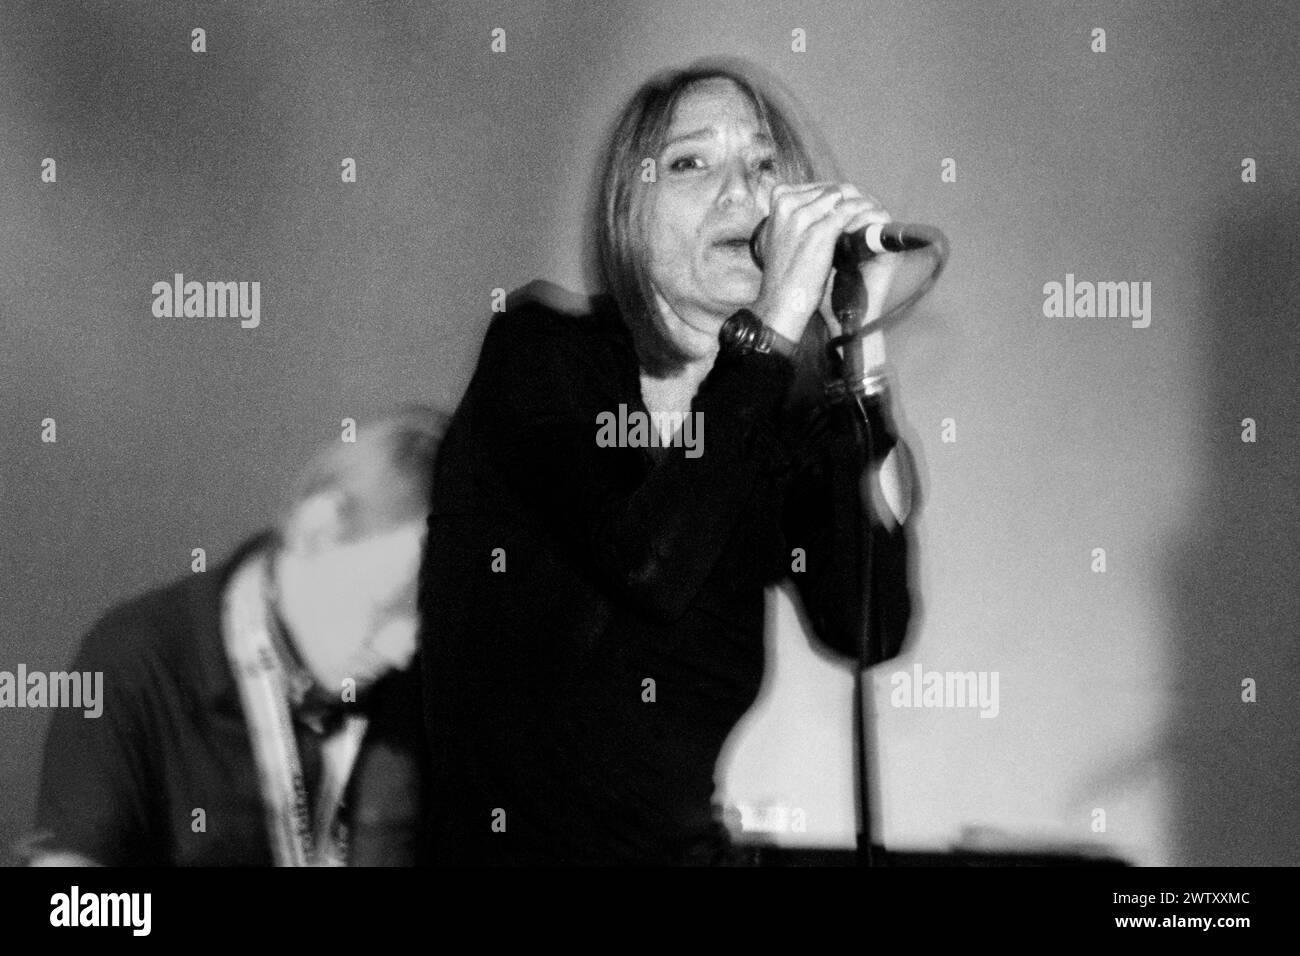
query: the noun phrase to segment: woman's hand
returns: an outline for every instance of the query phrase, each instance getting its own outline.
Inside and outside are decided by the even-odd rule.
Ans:
[[[779,184],[772,189],[769,214],[762,238],[764,269],[759,294],[751,310],[776,332],[794,341],[800,341],[808,320],[826,296],[835,244],[842,233],[892,219],[879,203],[850,183]],[[884,262],[868,266],[869,311],[878,313],[888,282],[889,269]]]

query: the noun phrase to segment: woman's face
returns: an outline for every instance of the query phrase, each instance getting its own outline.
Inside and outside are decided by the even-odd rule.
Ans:
[[[778,181],[776,148],[762,130],[748,98],[730,80],[716,79],[698,83],[679,99],[663,148],[656,160],[656,182],[648,188],[641,211],[645,266],[655,295],[660,329],[685,355],[702,358],[716,352],[720,325],[737,309],[752,304],[758,295],[761,276],[747,245],[756,225],[768,214],[770,190]]]

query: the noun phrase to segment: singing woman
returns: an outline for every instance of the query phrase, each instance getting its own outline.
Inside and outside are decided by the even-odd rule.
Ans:
[[[797,120],[772,91],[741,66],[698,64],[645,82],[620,112],[605,149],[595,225],[604,293],[579,315],[544,294],[524,297],[491,322],[473,378],[439,451],[421,590],[426,721],[430,734],[436,791],[430,824],[437,861],[450,864],[715,864],[736,858],[713,803],[715,765],[727,736],[754,701],[764,673],[764,589],[791,578],[817,640],[850,659],[859,652],[862,572],[848,539],[873,507],[872,600],[884,658],[898,652],[911,616],[906,525],[837,470],[837,456],[852,450],[851,419],[824,397],[829,332],[824,303],[836,239],[843,233],[890,217],[865,191],[817,170]],[[898,440],[889,419],[887,387],[869,396],[874,461],[888,457]],[[660,424],[661,432],[625,427],[610,442],[610,421],[634,421],[634,411]],[[688,444],[661,426],[688,417],[697,430]],[[762,269],[749,242],[761,224]]]

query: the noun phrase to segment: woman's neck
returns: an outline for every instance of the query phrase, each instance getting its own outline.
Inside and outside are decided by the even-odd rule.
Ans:
[[[713,366],[716,353],[686,363],[664,374],[652,376],[643,370],[640,375],[642,397],[648,411],[654,413],[689,412],[691,403],[701,384]]]

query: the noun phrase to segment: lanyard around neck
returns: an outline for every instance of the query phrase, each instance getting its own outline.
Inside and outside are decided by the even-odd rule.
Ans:
[[[323,768],[317,812],[313,821],[289,706],[286,674],[272,644],[267,604],[269,565],[265,552],[258,552],[244,561],[232,574],[223,597],[222,631],[226,652],[236,678],[255,759],[273,857],[277,866],[343,865],[346,861],[346,841],[337,817],[367,724],[365,716],[349,715],[340,729],[321,743]]]

